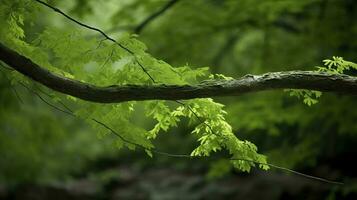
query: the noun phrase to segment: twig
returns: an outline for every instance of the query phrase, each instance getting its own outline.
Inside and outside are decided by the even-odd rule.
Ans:
[[[333,181],[326,179],[310,175],[299,172],[285,167],[279,166],[273,164],[257,162],[258,161],[253,161],[248,159],[240,158],[232,158],[228,160],[236,161],[234,160],[240,161],[244,161],[251,162],[255,164],[264,165],[274,168],[284,171],[300,176],[310,179],[316,180],[321,182],[330,183],[328,184],[344,185],[344,183],[342,182]]]
[[[11,87],[12,90],[16,97],[19,101],[22,105],[23,103],[23,101],[21,97],[17,91],[15,87]],[[12,68],[8,68],[6,67],[1,63],[0,62],[0,66],[7,70],[13,70]],[[4,76],[10,83],[11,86],[11,82],[10,80],[6,75],[6,73],[1,70],[1,71],[4,75]]]
[[[156,83],[154,79],[153,78],[144,67],[138,60],[134,52],[128,48],[118,42],[114,39],[109,36],[103,31],[100,29],[83,23],[79,21],[68,15],[59,9],[50,5],[43,1],[39,0],[33,0],[49,8],[62,15],[71,21],[81,26],[91,30],[99,33],[107,39],[113,42],[133,56],[134,56],[135,60],[142,69],[153,82]]]

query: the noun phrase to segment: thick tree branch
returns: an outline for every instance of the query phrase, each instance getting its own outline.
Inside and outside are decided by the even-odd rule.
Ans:
[[[40,67],[29,59],[10,49],[0,43],[0,59],[8,65],[24,75],[56,91],[76,97],[88,101],[104,103],[111,103],[135,100],[150,100],[154,99],[171,100],[200,98],[222,96],[234,96],[246,93],[277,89],[303,89],[316,90],[326,92],[333,92],[356,95],[357,93],[357,77],[342,75],[335,75],[310,71],[298,71],[276,72],[268,73],[261,75],[247,75],[238,79],[230,80],[207,81],[196,85],[128,85],[118,86],[100,87],[61,76],[53,73],[44,68]]]

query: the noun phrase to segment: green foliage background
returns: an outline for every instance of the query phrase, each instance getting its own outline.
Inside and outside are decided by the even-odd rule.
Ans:
[[[340,61],[335,71],[327,67],[329,71],[356,75],[356,69],[357,35],[357,3],[352,0],[206,0],[183,0],[145,27],[139,35],[131,35],[130,28],[140,23],[149,15],[160,8],[166,2],[154,0],[92,1],[48,1],[77,19],[106,31],[119,42],[134,52],[134,56],[94,32],[82,28],[32,0],[2,0],[0,7],[0,38],[1,42],[29,57],[40,65],[65,76],[102,86],[128,84],[154,84],[137,63],[142,64],[158,83],[173,84],[192,84],[209,78],[211,74],[224,74],[231,77],[274,71],[297,70],[317,70],[316,66],[323,66],[322,60],[337,55],[343,57],[324,62],[329,66],[333,61]],[[125,138],[149,149],[156,148],[175,153],[190,153],[194,156],[245,158],[264,163],[266,154],[269,162],[297,169],[304,169],[328,163],[331,159],[346,156],[346,160],[357,151],[353,147],[357,129],[356,97],[324,93],[317,104],[315,98],[321,95],[312,91],[291,91],[291,95],[302,96],[308,106],[296,98],[291,98],[287,92],[265,92],[230,98],[218,98],[217,103],[210,99],[190,100],[183,106],[174,102],[160,101],[132,102],[105,105],[90,103],[53,92],[15,73],[1,69],[0,152],[0,182],[16,184],[27,181],[46,182],[61,180],[85,168],[89,162],[101,157],[117,158],[133,152],[118,152],[117,147],[126,147],[133,150],[135,146],[111,135],[106,129],[90,120],[95,118],[114,128]],[[223,162],[203,161],[203,165],[212,167],[208,175],[214,177],[231,172],[231,165],[240,171],[249,171],[254,163],[239,161]],[[39,93],[58,106],[63,102],[71,107],[79,119],[58,112],[44,103],[35,95],[22,86],[19,82],[27,85],[36,91],[45,91],[49,96]],[[338,68],[344,60],[352,61],[344,71]],[[170,159],[171,165],[180,165],[181,161]],[[197,119],[189,109],[193,109],[203,121]],[[165,162],[166,158],[157,158],[153,155],[156,162]],[[203,122],[208,123],[213,130],[208,129]]]

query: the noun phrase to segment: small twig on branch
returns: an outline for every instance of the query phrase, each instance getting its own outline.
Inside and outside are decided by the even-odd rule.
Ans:
[[[118,46],[126,51],[133,56],[134,56],[135,60],[142,69],[153,82],[156,83],[152,76],[151,76],[145,68],[138,60],[134,52],[117,41],[111,37],[106,34],[105,32],[100,29],[83,23],[79,21],[68,15],[59,9],[50,5],[43,1],[39,0],[33,0],[49,8],[65,17],[71,21],[83,27],[99,33],[106,39],[118,45]]]
[[[345,185],[344,184],[343,182],[332,181],[327,179],[314,176],[313,176],[296,171],[285,167],[279,166],[273,164],[265,163],[255,162],[257,161],[252,162],[252,161],[248,159],[240,158],[234,159],[236,158],[232,158],[228,160],[233,160],[251,162],[255,164],[264,165],[280,170],[294,174],[300,176],[310,179],[331,184],[341,185]]]

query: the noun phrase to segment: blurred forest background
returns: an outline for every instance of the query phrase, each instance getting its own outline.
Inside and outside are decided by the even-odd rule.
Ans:
[[[140,151],[117,150],[111,137],[98,138],[98,134],[82,121],[59,112],[47,105],[36,96],[20,86],[12,86],[1,69],[0,83],[0,199],[273,199],[357,199],[357,173],[354,162],[357,151],[357,97],[324,93],[317,104],[310,106],[282,91],[264,92],[229,98],[219,98],[215,100],[226,105],[229,120],[239,138],[251,141],[259,147],[261,153],[267,155],[269,162],[312,175],[345,182],[343,186],[328,184],[286,173],[273,169],[268,171],[254,170],[250,173],[242,173],[234,170],[223,160],[211,159],[194,160],[161,156],[149,157]],[[152,55],[175,66],[185,66],[210,67],[211,72],[238,78],[246,74],[257,74],[274,71],[299,70],[314,70],[316,66],[321,66],[324,59],[338,56],[357,63],[357,0],[119,0],[71,0],[55,1],[48,1],[81,21],[100,28],[113,36],[129,32],[134,33],[147,45]],[[189,135],[192,128],[183,124],[168,133],[160,135],[156,141],[157,147],[168,152],[189,153],[195,146],[195,139]],[[43,9],[35,23],[35,29],[43,29],[47,23],[65,29],[73,24],[48,9]],[[147,123],[145,117],[139,114],[134,118],[141,123]],[[349,71],[350,75],[357,75],[356,71]],[[151,16],[149,23],[142,23]],[[98,36],[93,32],[88,37]]]

